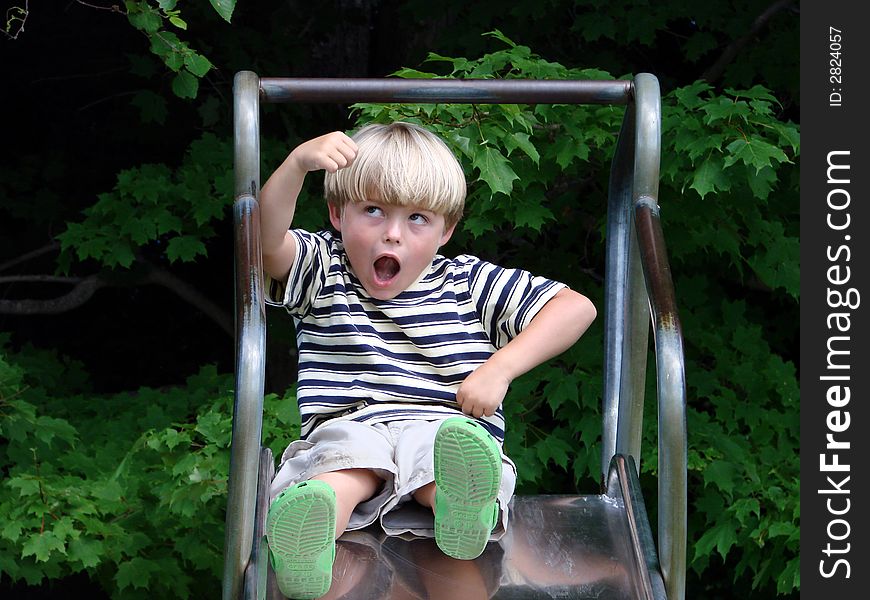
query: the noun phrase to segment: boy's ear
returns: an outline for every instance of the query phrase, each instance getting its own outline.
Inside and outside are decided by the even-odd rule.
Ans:
[[[439,247],[445,245],[450,239],[454,231],[457,224],[455,223],[445,230],[440,240]]]
[[[332,225],[336,231],[341,232],[341,209],[335,205],[331,203],[327,203],[330,221]]]

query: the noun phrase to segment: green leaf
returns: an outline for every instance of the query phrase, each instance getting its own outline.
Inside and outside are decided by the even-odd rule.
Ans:
[[[69,516],[64,516],[55,522],[52,531],[58,539],[64,541],[68,538],[76,539],[79,535],[79,532],[74,528],[73,521]]]
[[[493,194],[500,193],[509,195],[513,188],[513,181],[518,178],[509,161],[497,150],[490,147],[486,147],[476,153],[474,160],[474,165],[480,172],[480,179],[486,182]]]
[[[180,29],[185,30],[187,29],[187,25],[184,20],[177,16],[170,16],[169,20],[171,24]]]
[[[197,94],[199,82],[195,76],[188,71],[180,71],[174,76],[172,84],[172,90],[179,98],[195,98]]]
[[[133,253],[133,249],[126,240],[118,239],[112,247],[111,257],[111,261],[127,269],[129,269],[136,257]]]
[[[19,521],[7,519],[6,523],[0,532],[0,537],[8,540],[12,542],[16,542],[20,536],[22,531],[22,523]]]
[[[115,578],[118,585],[118,589],[121,590],[131,586],[136,589],[147,589],[152,576],[152,574],[159,572],[159,566],[154,562],[139,557],[135,557],[129,561],[121,563],[118,568]]]
[[[702,199],[709,193],[719,190],[727,190],[730,186],[730,182],[723,172],[724,168],[723,162],[719,157],[710,158],[701,163],[692,176],[691,181],[690,188],[696,190]]]
[[[727,98],[720,98],[717,101],[709,103],[703,106],[702,110],[706,113],[705,123],[709,125],[723,120],[730,121],[735,118],[745,121],[751,113],[750,108],[746,102],[742,101],[733,101]]]
[[[167,233],[182,231],[183,225],[182,219],[166,210],[160,210],[155,217],[155,222],[158,235],[163,235]]]
[[[555,415],[560,407],[566,403],[572,406],[579,406],[579,390],[576,382],[572,377],[568,377],[562,372],[560,377],[555,371],[544,391],[547,402]]]
[[[564,469],[568,466],[569,455],[572,451],[572,447],[564,440],[551,434],[550,436],[538,443],[536,447],[538,456],[545,465],[551,460],[557,465]]]
[[[226,21],[230,24],[236,3],[236,0],[210,0],[211,3],[216,12]]]
[[[184,52],[180,49],[173,49],[162,55],[165,65],[175,72],[179,72],[184,64]]]
[[[509,155],[514,149],[519,148],[537,165],[540,160],[540,155],[534,145],[530,140],[528,133],[513,133],[513,134],[504,138],[504,142],[505,146],[508,150]]]
[[[705,485],[713,484],[721,490],[730,496],[734,490],[736,485],[736,467],[730,462],[722,460],[715,460],[709,464],[703,475],[704,479]]]
[[[753,173],[750,170],[747,174],[747,180],[754,196],[762,200],[766,200],[772,190],[773,186],[777,180],[777,175],[773,168],[769,166],[765,166]]]
[[[70,542],[67,551],[69,560],[80,562],[84,568],[90,568],[98,566],[102,562],[104,549],[102,541],[83,537],[80,537]]]
[[[210,443],[215,443],[222,447],[228,443],[231,432],[231,422],[220,414],[212,413],[208,413],[198,418],[195,430],[199,433]]]
[[[53,439],[57,437],[70,443],[74,442],[76,435],[76,430],[68,421],[45,416],[41,416],[37,418],[35,433],[36,437],[50,446]]]
[[[34,556],[37,562],[47,562],[53,552],[58,552],[62,554],[66,554],[64,543],[51,531],[45,531],[41,533],[31,536],[24,544],[22,548],[21,557],[25,558],[29,556]]]
[[[747,90],[738,90],[730,88],[725,89],[726,93],[737,98],[747,98],[753,100],[762,100],[769,101],[776,104],[779,104],[778,100],[771,93],[768,89],[760,85],[756,85]]]
[[[270,409],[275,416],[282,424],[287,425],[296,424],[298,428],[300,417],[298,405],[295,396],[288,396],[281,399]]]
[[[798,529],[794,523],[788,522],[775,522],[769,529],[769,536],[772,538],[782,536],[792,536],[798,533]]]
[[[188,434],[181,434],[178,430],[171,428],[167,428],[162,435],[162,442],[171,450],[181,444],[188,444],[190,440]]]
[[[776,577],[777,585],[777,594],[787,594],[795,590],[800,589],[800,559],[797,557],[791,559],[781,573]]]
[[[451,130],[447,136],[448,140],[467,157],[472,158],[474,157],[474,151],[472,148],[471,139],[468,137],[463,135],[457,130]]]
[[[709,554],[714,547],[722,557],[726,557],[731,547],[737,543],[737,537],[730,522],[719,523],[705,532],[697,542],[695,546],[695,556],[704,555]]]
[[[470,63],[466,58],[454,58],[443,56],[433,52],[429,52],[425,62],[447,62],[453,65],[453,73],[455,74],[462,71],[468,71]]]
[[[120,500],[123,493],[123,490],[117,480],[113,479],[95,483],[92,487],[92,494],[95,498],[109,502],[116,502]]]
[[[741,523],[746,523],[749,516],[753,514],[757,517],[761,515],[761,509],[760,504],[756,498],[740,498],[732,505],[732,509]]]
[[[755,167],[757,173],[765,167],[772,166],[771,160],[775,163],[789,162],[788,158],[780,148],[758,138],[739,138],[726,147],[726,151],[730,153],[725,159],[725,168],[739,161],[747,165]]]
[[[147,7],[143,12],[128,12],[128,20],[135,28],[150,34],[157,32],[162,25],[162,19],[158,13]]]
[[[201,240],[193,236],[186,235],[176,237],[171,239],[168,244],[166,254],[170,262],[174,262],[180,258],[184,262],[189,262],[199,255],[205,256],[207,253],[205,245]]]
[[[194,75],[197,77],[202,77],[207,74],[209,70],[213,67],[212,63],[205,57],[195,52],[190,53],[185,55],[184,60],[185,67]]]
[[[589,155],[589,147],[583,142],[570,136],[562,136],[555,142],[556,160],[559,166],[563,169],[567,168],[575,159],[586,160]]]
[[[513,48],[518,45],[506,36],[500,31],[500,30],[496,29],[491,31],[483,33],[482,35],[487,37],[491,37],[503,42],[504,43]]]
[[[613,18],[603,11],[602,13],[595,14],[595,18],[583,19],[582,34],[583,38],[587,41],[592,42],[602,38],[613,38],[617,29],[617,25]]]
[[[391,74],[394,76],[403,78],[414,79],[431,79],[437,77],[436,74],[425,72],[410,68],[402,68]]]
[[[700,98],[701,94],[709,92],[712,88],[705,80],[699,80],[691,84],[681,88],[676,89],[673,93],[679,101],[683,105],[690,109],[696,109],[707,101]]]
[[[775,122],[770,126],[779,134],[780,138],[779,144],[783,145],[788,144],[794,153],[798,153],[800,146],[800,136],[798,128],[794,124],[790,123],[784,124],[779,122]]]
[[[5,482],[8,486],[19,490],[19,495],[22,497],[39,495],[40,491],[40,480],[31,476],[21,477],[11,477]]]
[[[516,207],[514,215],[514,221],[517,226],[527,226],[537,231],[539,231],[546,222],[554,220],[554,216],[551,210],[546,206],[540,202],[536,202],[533,198],[528,198]]]
[[[144,124],[155,123],[160,125],[164,124],[168,111],[165,98],[149,90],[143,90],[136,93],[130,103],[139,109],[141,119]]]

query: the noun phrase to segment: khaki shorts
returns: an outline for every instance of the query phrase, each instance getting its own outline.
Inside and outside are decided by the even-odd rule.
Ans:
[[[324,473],[346,469],[370,469],[385,481],[373,498],[358,505],[350,518],[347,531],[362,529],[377,521],[388,535],[410,534],[422,537],[434,537],[434,520],[430,509],[425,509],[415,502],[410,502],[414,491],[434,481],[433,452],[435,434],[443,420],[430,421],[410,420],[371,424],[366,424],[353,421],[335,421],[318,426],[306,440],[298,440],[291,443],[282,455],[281,463],[271,485],[272,499],[285,488]],[[502,453],[502,479],[497,501],[500,509],[500,519],[491,537],[493,541],[499,539],[506,531],[508,519],[508,505],[513,494],[516,480],[516,469],[512,461]]]

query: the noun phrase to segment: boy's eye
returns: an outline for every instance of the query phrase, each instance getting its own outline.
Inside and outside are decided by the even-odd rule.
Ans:
[[[418,224],[425,224],[430,220],[426,216],[419,213],[413,213],[409,218],[413,223]]]
[[[382,212],[380,208],[372,205],[370,206],[365,207],[364,211],[366,214],[373,215],[377,215],[381,213]]]

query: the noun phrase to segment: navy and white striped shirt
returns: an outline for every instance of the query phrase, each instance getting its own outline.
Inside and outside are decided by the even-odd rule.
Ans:
[[[539,311],[565,285],[521,270],[502,268],[466,254],[450,259],[437,255],[428,271],[414,284],[391,300],[372,299],[352,272],[341,240],[328,232],[311,233],[300,230],[291,230],[297,241],[297,253],[286,283],[267,278],[268,303],[285,307],[296,321],[299,365],[297,396],[301,415],[301,436],[304,440],[318,424],[330,419],[347,419],[371,423],[413,419],[431,420],[461,413],[454,396],[466,377],[521,331]],[[503,442],[505,426],[501,406],[493,416],[479,419],[495,438]]]

